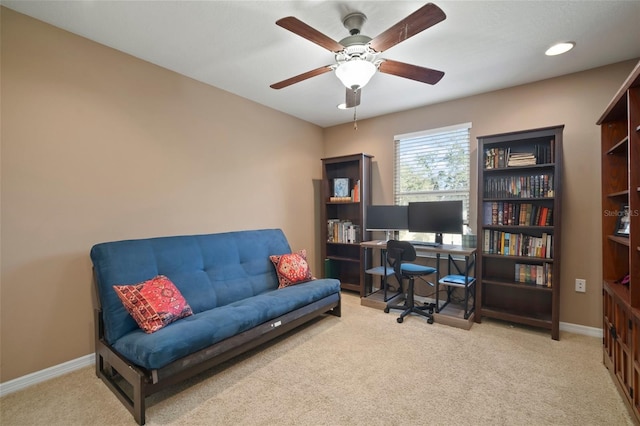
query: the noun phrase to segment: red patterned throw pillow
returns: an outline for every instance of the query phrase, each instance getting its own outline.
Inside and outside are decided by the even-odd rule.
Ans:
[[[279,289],[316,279],[311,274],[309,266],[306,259],[306,250],[303,249],[295,253],[280,255],[271,255],[270,258],[275,267],[279,282]]]
[[[148,333],[152,333],[179,319],[193,314],[190,306],[175,286],[166,276],[160,275],[138,284],[130,285],[113,286],[113,287],[124,306],[142,330]]]

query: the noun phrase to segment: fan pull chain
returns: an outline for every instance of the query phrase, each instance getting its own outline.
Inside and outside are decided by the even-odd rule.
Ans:
[[[354,119],[353,117],[354,123],[354,131],[356,131],[358,130],[357,121],[357,114],[356,116],[357,109],[358,108],[354,107]]]

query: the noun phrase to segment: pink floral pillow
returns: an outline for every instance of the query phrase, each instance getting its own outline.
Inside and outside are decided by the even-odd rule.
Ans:
[[[160,275],[138,284],[130,285],[113,286],[113,287],[124,306],[142,330],[148,333],[152,333],[181,318],[193,315],[192,309],[176,287],[166,276]]]
[[[306,259],[306,250],[304,249],[295,253],[280,255],[271,255],[270,258],[275,267],[279,282],[279,289],[316,279],[311,274],[309,266]]]

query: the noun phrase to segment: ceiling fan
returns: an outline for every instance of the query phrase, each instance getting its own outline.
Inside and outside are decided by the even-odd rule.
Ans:
[[[298,75],[271,85],[272,89],[280,89],[316,76],[335,70],[337,76],[346,87],[346,109],[360,105],[361,90],[377,71],[434,85],[444,76],[444,72],[379,57],[380,53],[446,19],[445,14],[438,6],[428,3],[386,30],[373,39],[360,33],[367,16],[360,12],[350,13],[343,18],[343,24],[349,31],[349,36],[337,42],[294,17],[286,17],[278,20],[276,24],[334,53],[336,62]]]

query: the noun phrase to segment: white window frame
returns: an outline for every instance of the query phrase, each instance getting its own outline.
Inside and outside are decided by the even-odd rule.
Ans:
[[[394,205],[406,205],[410,201],[463,200],[463,220],[465,225],[469,225],[470,194],[471,186],[470,172],[471,168],[470,135],[472,123],[468,122],[454,125],[394,136],[394,171],[393,175]],[[414,171],[420,167],[416,158],[421,156],[442,157],[454,147],[461,143],[465,144],[466,153],[465,169],[461,172],[466,174],[466,187],[449,189],[411,190],[403,190],[400,184],[403,165],[415,166]],[[420,233],[411,233],[407,231],[400,234],[400,239],[431,241],[436,237],[432,234]],[[444,244],[461,244],[462,239],[460,234],[443,234]],[[434,172],[441,178],[449,177],[443,164],[440,168],[436,168]],[[455,173],[460,173],[461,169],[457,169]]]

